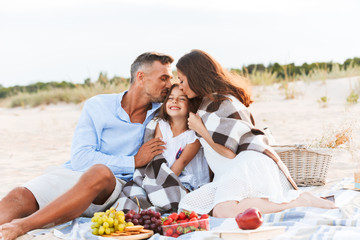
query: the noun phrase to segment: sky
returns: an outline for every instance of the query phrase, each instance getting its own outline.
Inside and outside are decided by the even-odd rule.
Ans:
[[[348,58],[360,57],[360,1],[355,0],[211,0],[52,0],[0,0],[0,85],[7,87],[17,85],[26,85],[37,82],[62,81],[81,83],[88,77],[95,82],[101,71],[111,78],[115,76],[129,77],[131,64],[139,54],[149,51],[156,51],[172,55],[175,59],[173,70],[178,59],[193,49],[205,50],[227,68],[240,68],[245,65],[256,63],[267,64],[277,62],[282,64],[293,63],[300,65],[306,62],[330,61],[342,63]]]

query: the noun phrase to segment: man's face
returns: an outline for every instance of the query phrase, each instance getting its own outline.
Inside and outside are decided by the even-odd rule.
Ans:
[[[159,61],[154,61],[152,65],[145,68],[144,71],[144,84],[145,94],[149,97],[151,102],[163,102],[171,86],[170,80],[173,78],[170,64],[163,64]]]

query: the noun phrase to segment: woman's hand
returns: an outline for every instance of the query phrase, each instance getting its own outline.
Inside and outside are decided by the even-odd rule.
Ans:
[[[197,114],[191,113],[189,113],[188,124],[189,128],[194,131],[198,133],[216,152],[225,157],[231,159],[235,157],[236,155],[233,151],[226,147],[220,144],[216,143],[215,143],[203,122],[202,121],[201,117]]]
[[[190,111],[188,121],[188,125],[189,129],[190,129],[196,132],[200,135],[203,136],[205,130],[207,133],[207,130],[201,118],[198,114],[195,114],[191,112]]]

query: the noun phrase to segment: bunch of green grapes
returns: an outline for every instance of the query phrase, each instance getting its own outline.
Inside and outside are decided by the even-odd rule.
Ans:
[[[113,207],[103,212],[98,212],[94,213],[94,215],[91,220],[94,223],[91,225],[92,233],[95,235],[101,235],[108,234],[106,235],[116,232],[123,232],[126,226],[134,226],[134,224],[130,222],[126,222],[125,219],[125,215],[123,211],[118,211]]]

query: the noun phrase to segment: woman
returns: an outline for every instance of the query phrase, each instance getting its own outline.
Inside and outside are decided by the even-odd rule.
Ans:
[[[200,135],[206,158],[211,169],[214,173],[214,181],[186,195],[179,204],[179,208],[193,210],[199,213],[207,213],[212,211],[213,217],[233,217],[250,207],[257,207],[261,212],[266,213],[278,212],[290,208],[302,206],[307,206],[325,208],[335,208],[334,203],[314,196],[312,194],[299,192],[295,183],[289,174],[288,170],[274,150],[269,146],[268,141],[263,132],[254,127],[254,121],[251,114],[247,108],[252,102],[243,80],[239,77],[228,72],[214,59],[208,54],[200,50],[194,50],[180,58],[176,66],[180,83],[180,88],[190,99],[201,98],[201,103],[197,114],[190,114],[188,121],[189,127]]]

